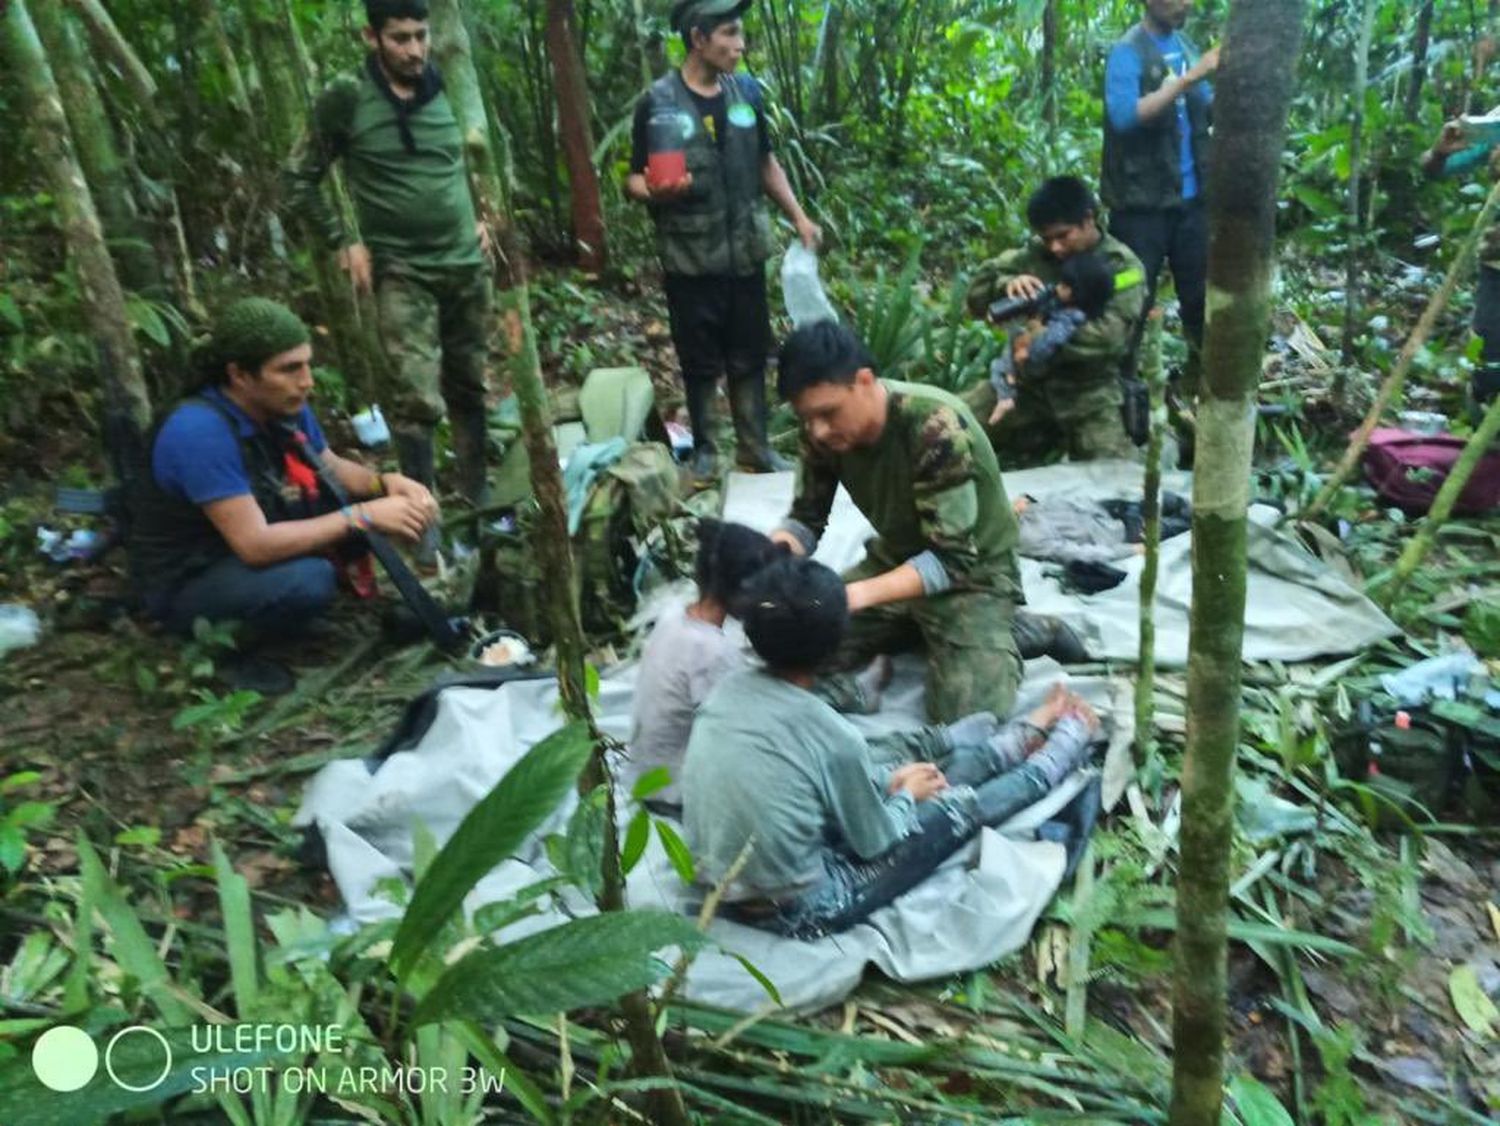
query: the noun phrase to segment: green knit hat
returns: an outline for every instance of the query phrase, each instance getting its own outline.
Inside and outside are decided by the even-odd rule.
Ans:
[[[221,380],[228,363],[234,363],[249,372],[257,371],[271,357],[309,342],[311,338],[308,328],[296,314],[282,304],[265,298],[251,297],[236,301],[223,311],[215,322],[208,354],[216,380]]]

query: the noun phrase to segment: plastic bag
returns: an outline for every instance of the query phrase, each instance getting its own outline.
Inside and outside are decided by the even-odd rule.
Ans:
[[[30,647],[37,643],[41,630],[41,624],[37,616],[30,608],[17,604],[0,604],[0,657],[12,650]]]
[[[796,328],[822,320],[839,320],[826,295],[819,279],[817,254],[798,241],[792,244],[784,255],[781,273],[783,296],[788,315]]]

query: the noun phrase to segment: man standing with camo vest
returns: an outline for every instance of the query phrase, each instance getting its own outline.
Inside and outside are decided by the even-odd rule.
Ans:
[[[427,0],[366,0],[368,57],[359,73],[339,76],[317,97],[307,132],[285,172],[290,211],[336,250],[356,289],[375,292],[393,394],[387,405],[402,473],[431,489],[435,473],[433,430],[447,406],[461,494],[473,505],[483,508],[486,492],[486,346],[492,298],[487,232],[477,218],[469,187],[460,127],[438,72],[430,61]],[[358,239],[350,236],[319,188],[333,161],[341,159],[359,223]],[[417,548],[418,564],[436,564],[439,528],[431,525]]]
[[[1204,193],[1207,187],[1213,92],[1208,79],[1218,67],[1219,50],[1216,46],[1201,56],[1183,33],[1192,0],[1144,0],[1145,16],[1112,49],[1106,62],[1101,197],[1109,212],[1110,231],[1139,257],[1146,273],[1146,300],[1134,335],[1137,348],[1146,313],[1150,312],[1163,263],[1170,263],[1189,347],[1189,361],[1184,392],[1195,395],[1205,316],[1208,240]]]
[[[770,145],[761,90],[754,77],[735,75],[746,45],[741,16],[753,0],[677,0],[670,19],[688,50],[682,68],[655,81],[635,111],[631,167],[624,190],[651,210],[663,272],[673,340],[681,368],[694,437],[693,474],[703,480],[717,472],[717,452],[713,435],[713,406],[719,378],[726,375],[737,446],[737,468],[758,473],[791,467],[767,445],[765,367],[771,341],[764,264],[773,252],[773,234],[763,197],[769,196],[791,222],[805,247],[816,248],[822,233],[803,211]],[[652,135],[679,129],[687,174],[665,183],[647,174]]]

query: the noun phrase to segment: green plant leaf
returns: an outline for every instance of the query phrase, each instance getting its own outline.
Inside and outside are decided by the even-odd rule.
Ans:
[[[1500,1018],[1500,1011],[1486,994],[1478,979],[1477,971],[1472,965],[1465,964],[1455,967],[1450,975],[1449,982],[1450,995],[1456,1011],[1470,1029],[1484,1039],[1493,1035],[1495,1021]]]
[[[658,766],[642,774],[637,780],[631,791],[633,797],[638,800],[643,800],[661,791],[672,783],[672,775],[670,769],[665,766]]]
[[[9,294],[0,293],[0,318],[10,324],[15,330],[20,331],[24,329],[24,319],[16,302]]]
[[[231,979],[237,1014],[242,1020],[250,1020],[258,997],[259,985],[256,957],[257,947],[248,884],[235,870],[217,840],[211,846],[211,856],[215,871]]]
[[[161,830],[153,826],[136,826],[115,835],[114,844],[121,846],[134,846],[153,847],[160,842]]]
[[[685,884],[693,884],[696,875],[695,863],[690,850],[673,827],[666,821],[656,819],[655,824],[658,835],[675,870]]]
[[[492,1021],[511,1014],[546,1015],[609,1002],[626,993],[649,986],[666,975],[667,967],[654,953],[670,945],[692,951],[709,942],[685,917],[658,911],[615,912],[569,922],[498,948],[477,950],[450,967],[428,992],[412,1020],[417,1025],[446,1020]]]
[[[1249,1075],[1238,1075],[1229,1084],[1228,1091],[1233,1099],[1244,1126],[1295,1126],[1294,1120],[1273,1093],[1261,1083]]]
[[[42,827],[50,823],[55,814],[55,808],[53,804],[45,802],[24,802],[13,808],[5,817],[5,823],[18,829]]]
[[[623,874],[627,874],[634,868],[641,858],[649,841],[651,818],[647,811],[643,809],[637,812],[627,827],[621,853],[621,865]]]
[[[535,745],[466,816],[416,887],[393,944],[390,961],[399,976],[408,973],[431,938],[438,933],[479,879],[517,848],[555,809],[572,787],[593,749],[587,724],[575,720]]]
[[[41,774],[36,771],[21,771],[0,780],[0,794],[9,793],[16,789],[32,784],[41,779]]]
[[[0,866],[13,874],[19,871],[25,859],[26,849],[24,835],[15,827],[5,824],[0,824]]]

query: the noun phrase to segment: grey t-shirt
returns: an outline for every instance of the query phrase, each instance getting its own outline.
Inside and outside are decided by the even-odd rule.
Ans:
[[[660,619],[648,638],[642,654],[634,696],[632,733],[629,756],[620,770],[622,782],[629,788],[645,773],[661,765],[669,768],[674,780],[671,786],[652,795],[655,800],[674,803],[682,802],[679,780],[684,756],[696,714],[712,690],[726,674],[744,665],[741,645],[721,628],[688,616],[685,607],[671,611]]]
[[[746,668],[724,677],[700,712],[692,732],[683,769],[684,828],[704,885],[717,885],[753,836],[750,858],[724,897],[729,902],[750,898],[780,899],[807,889],[823,876],[825,851],[834,850],[867,860],[882,854],[916,827],[915,804],[906,791],[890,797],[878,781],[890,772],[877,770],[864,737],[849,721],[811,693],[757,668]]]

